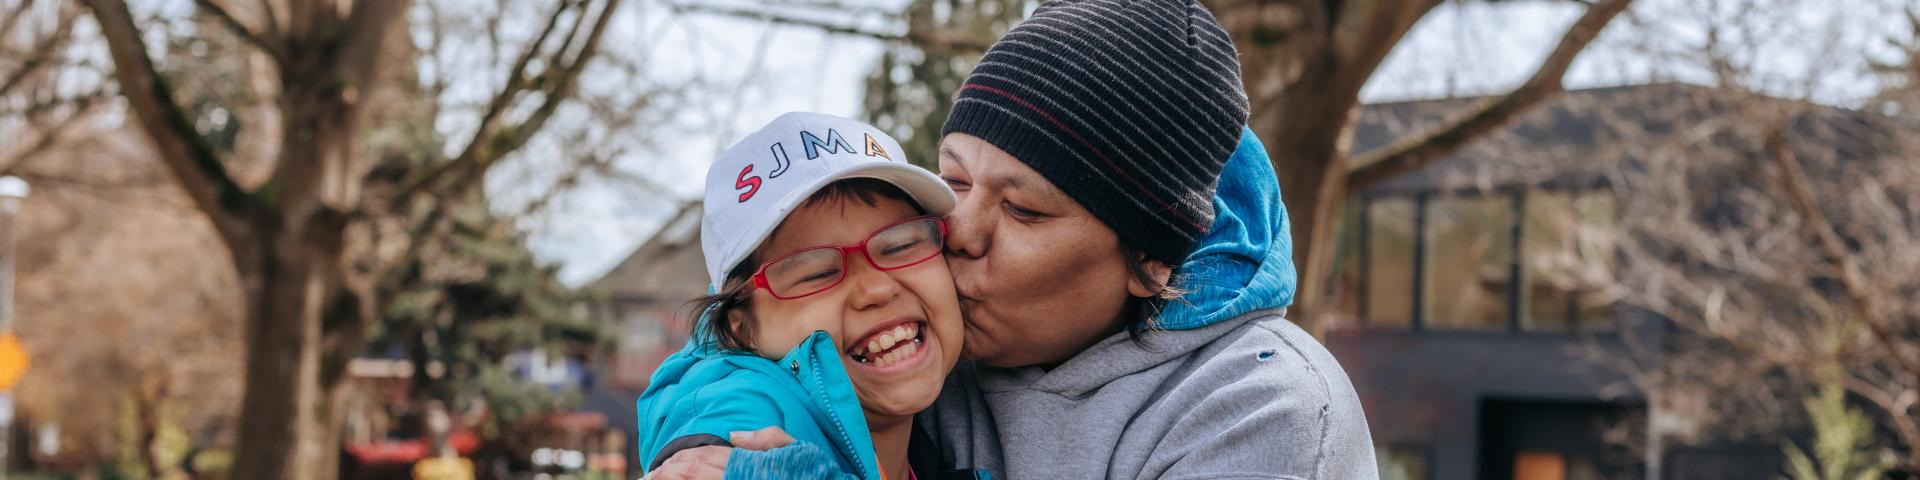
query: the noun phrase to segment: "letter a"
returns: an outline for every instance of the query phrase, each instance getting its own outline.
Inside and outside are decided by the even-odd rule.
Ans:
[[[865,143],[866,149],[865,154],[868,156],[880,156],[892,160],[890,156],[871,134],[865,135]]]

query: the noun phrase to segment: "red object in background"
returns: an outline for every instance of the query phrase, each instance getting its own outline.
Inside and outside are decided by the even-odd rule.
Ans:
[[[347,445],[345,451],[361,464],[411,464],[427,457],[431,454],[431,449],[426,439],[368,442]],[[450,434],[448,443],[461,455],[468,455],[477,450],[481,442],[477,436],[468,432],[463,431]]]
[[[596,412],[562,412],[551,414],[544,420],[547,424],[564,430],[581,431],[593,431],[605,427],[608,423],[606,416]]]

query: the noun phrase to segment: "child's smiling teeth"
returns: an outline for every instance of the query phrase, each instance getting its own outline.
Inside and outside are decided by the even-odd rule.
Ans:
[[[920,335],[921,324],[917,322],[908,322],[871,336],[864,345],[858,345],[849,352],[856,361],[879,368],[885,368],[911,356],[922,346],[924,340]]]

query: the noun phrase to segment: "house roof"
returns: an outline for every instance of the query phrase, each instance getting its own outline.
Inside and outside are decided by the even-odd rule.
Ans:
[[[686,202],[656,233],[605,275],[591,283],[589,288],[603,292],[613,299],[655,300],[662,299],[673,301],[695,298],[706,293],[706,273],[700,245],[700,221],[704,211],[699,202]]]
[[[1423,169],[1364,189],[1360,194],[1370,196],[1440,191],[1509,189],[1519,187],[1596,185],[1606,183],[1610,174],[1621,168],[1633,168],[1637,160],[1656,153],[1656,149],[1678,147],[1702,153],[1708,146],[1756,155],[1768,128],[1766,112],[1786,111],[1792,115],[1792,138],[1797,140],[1796,150],[1816,145],[1844,158],[1864,158],[1887,153],[1880,150],[1891,143],[1864,138],[1912,128],[1912,119],[1887,117],[1872,113],[1678,83],[1665,83],[1564,91],[1493,132]],[[1417,135],[1471,109],[1489,96],[1370,104],[1363,107],[1354,129],[1353,148],[1356,157],[1410,135]]]

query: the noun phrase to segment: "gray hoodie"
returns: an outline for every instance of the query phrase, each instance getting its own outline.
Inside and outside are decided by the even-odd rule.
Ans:
[[[1373,448],[1360,402],[1346,374],[1321,344],[1284,317],[1284,308],[1256,311],[1194,329],[1150,332],[1146,346],[1120,332],[1049,371],[1036,367],[1000,369],[965,363],[957,367],[934,406],[918,418],[922,427],[933,433],[949,467],[986,469],[999,479],[1108,479],[1187,478],[1352,479],[1377,477]]]

